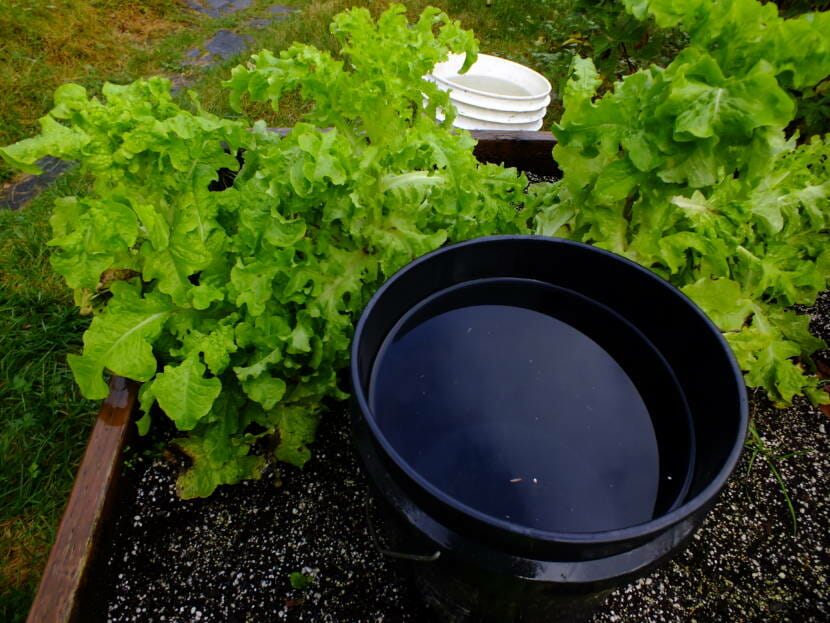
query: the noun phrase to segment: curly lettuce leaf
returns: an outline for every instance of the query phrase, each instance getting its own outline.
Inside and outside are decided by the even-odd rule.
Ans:
[[[179,476],[176,483],[177,494],[183,499],[210,496],[219,485],[237,483],[243,480],[259,478],[265,465],[265,459],[261,456],[251,455],[249,444],[227,437],[221,426],[215,425],[208,425],[193,432],[190,436],[174,440],[175,444],[191,458],[193,464]]]
[[[790,19],[781,18],[774,3],[761,4],[758,0],[687,0],[683,2],[668,0],[623,0],[627,10],[638,19],[654,18],[658,26],[665,28],[679,27],[689,33],[692,47],[706,50],[727,73],[737,75],[747,72],[761,60],[771,64],[775,75],[783,85],[789,88],[802,89],[816,85],[830,74],[830,15],[827,11],[804,14]]]
[[[318,422],[316,415],[317,408],[312,404],[301,404],[296,406],[281,406],[274,410],[269,416],[275,423],[278,433],[279,443],[275,452],[276,458],[287,463],[302,468],[311,457],[311,452],[308,446],[314,441]]]
[[[105,398],[109,390],[103,379],[104,370],[139,381],[148,381],[155,375],[157,364],[151,345],[161,334],[165,324],[176,310],[167,296],[155,292],[142,297],[139,284],[120,281],[111,285],[112,297],[103,313],[95,317],[84,336],[84,351],[82,355],[69,354],[68,358],[69,364],[84,396],[91,399]]]
[[[780,18],[773,4],[763,6],[754,0],[671,2],[663,0],[626,0],[627,9],[639,19],[654,17],[659,26],[684,28],[690,35],[690,45],[665,68],[652,66],[626,77],[602,97],[595,96],[596,73],[590,60],[574,58],[563,117],[553,130],[559,141],[553,153],[564,175],[553,191],[531,195],[537,233],[555,234],[607,248],[640,263],[684,289],[725,332],[750,385],[763,386],[774,401],[784,404],[801,392],[815,400],[823,397],[810,370],[809,355],[822,346],[786,308],[794,304],[811,305],[830,280],[828,174],[829,140],[817,137],[799,146],[784,133],[796,113],[790,90],[814,84],[830,75],[828,14],[811,14],[788,20]]]
[[[162,372],[158,373],[152,383],[152,395],[162,409],[175,423],[178,429],[184,431],[192,430],[200,420],[209,413],[222,388],[222,382],[216,377],[205,377],[206,368],[195,353],[177,365],[167,365]]]

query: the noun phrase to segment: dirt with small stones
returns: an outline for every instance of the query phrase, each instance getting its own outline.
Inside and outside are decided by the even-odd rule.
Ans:
[[[86,611],[83,621],[245,623],[281,621],[408,623],[439,620],[422,606],[407,579],[375,549],[367,534],[364,509],[368,486],[351,445],[346,414],[332,411],[323,421],[315,445],[315,458],[302,470],[281,465],[279,479],[271,467],[261,480],[219,489],[210,499],[180,500],[175,496],[175,461],[147,457],[135,447],[125,470],[126,481],[111,543],[95,574],[97,612]],[[820,410],[800,400],[787,410],[774,409],[759,392],[751,393],[752,418],[769,454],[779,457],[796,451],[802,454],[773,460],[795,508],[797,533],[783,493],[768,461],[748,447],[719,501],[688,546],[664,567],[613,593],[589,623],[638,622],[821,622],[830,620],[830,506],[827,493],[830,474],[830,421]],[[830,339],[830,296],[826,292],[812,311],[814,333]],[[306,590],[293,589],[288,576],[297,571],[313,579]]]
[[[785,484],[796,513],[796,531],[782,491],[765,458],[757,455],[750,471],[751,448],[747,450],[715,507],[685,550],[665,567],[616,592],[606,601],[603,611],[591,619],[591,623],[623,621],[673,622],[682,621],[765,622],[782,621],[819,623],[830,620],[830,536],[830,508],[827,497],[827,487],[830,476],[830,445],[827,433],[830,422],[824,414],[802,401],[786,411],[776,410],[757,395],[752,400],[754,422],[768,450],[778,456],[797,451],[809,452],[774,462]]]
[[[314,459],[302,470],[283,465],[277,471],[270,467],[261,479],[219,489],[210,499],[178,500],[175,491],[176,466],[170,460],[135,458],[127,469],[125,491],[108,560],[96,576],[108,579],[94,600],[104,608],[84,620],[241,623],[271,621],[357,622],[362,621],[418,621],[416,602],[405,581],[374,548],[365,529],[366,484],[353,451],[345,414],[331,412],[318,431]],[[313,579],[306,591],[293,588],[288,576],[297,571]]]

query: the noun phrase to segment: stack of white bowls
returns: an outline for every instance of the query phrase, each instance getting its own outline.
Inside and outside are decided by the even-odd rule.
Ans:
[[[458,113],[454,123],[456,127],[471,130],[500,130],[507,131],[540,129],[550,100],[551,85],[542,75],[523,65],[501,58],[480,53],[475,62],[465,74],[459,73],[465,59],[465,54],[451,55],[448,60],[435,66],[432,73],[424,77],[445,91],[449,91],[450,98]]]

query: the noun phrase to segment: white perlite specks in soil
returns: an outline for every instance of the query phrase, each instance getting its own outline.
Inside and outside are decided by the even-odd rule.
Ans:
[[[314,460],[303,470],[281,465],[282,486],[275,486],[275,472],[269,469],[261,480],[221,488],[209,499],[181,500],[176,497],[174,481],[177,469],[163,460],[137,461],[128,479],[137,488],[126,493],[106,565],[99,573],[107,584],[99,589],[102,611],[83,621],[148,622],[262,623],[276,621],[340,622],[345,621],[419,621],[406,583],[372,546],[365,528],[366,482],[360,474],[343,414],[330,414],[329,425],[320,426]],[[298,571],[313,579],[306,590],[293,589],[288,577]]]
[[[393,623],[432,622],[437,618],[423,609],[404,576],[375,550],[367,536],[364,507],[367,486],[350,443],[347,416],[334,412],[325,417],[314,446],[315,457],[302,471],[282,465],[281,486],[275,486],[273,470],[260,481],[220,489],[209,500],[177,500],[173,486],[177,469],[164,459],[146,460],[135,452],[126,471],[122,500],[108,550],[93,574],[96,591],[92,601],[99,611],[81,613],[83,622],[248,623],[281,622]],[[751,395],[751,414],[769,452],[777,456],[809,450],[775,463],[791,497],[797,517],[797,535],[781,489],[766,460],[759,454],[749,472],[749,447],[712,512],[686,548],[661,569],[613,593],[589,623],[638,622],[827,622],[830,618],[830,512],[827,483],[830,476],[830,418],[801,400],[788,410],[773,409],[759,393]],[[830,335],[830,296],[824,295],[814,311],[813,332],[827,340]],[[306,590],[293,589],[289,580],[291,572],[302,572],[313,580]]]
[[[766,622],[781,621],[822,623],[830,620],[830,534],[830,508],[827,491],[830,474],[830,446],[827,435],[829,420],[820,411],[802,402],[796,407],[783,411],[760,405],[761,401],[753,400],[755,423],[769,450],[777,455],[808,449],[812,452],[776,462],[796,510],[798,533],[793,535],[793,524],[782,492],[766,461],[757,456],[751,472],[747,473],[751,451],[746,448],[742,459],[715,507],[684,551],[661,569],[610,596],[603,611],[591,619],[591,623],[618,621],[669,622]]]

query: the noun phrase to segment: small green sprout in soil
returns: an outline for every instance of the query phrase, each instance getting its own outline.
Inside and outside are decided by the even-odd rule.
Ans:
[[[295,589],[302,590],[306,590],[311,585],[313,581],[313,577],[305,574],[301,572],[292,572],[289,576],[289,580],[291,584]]]

